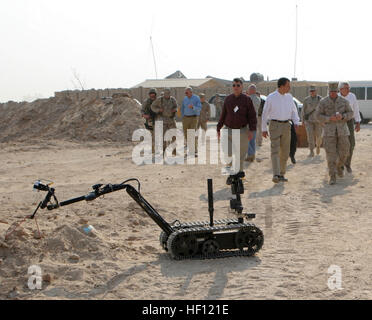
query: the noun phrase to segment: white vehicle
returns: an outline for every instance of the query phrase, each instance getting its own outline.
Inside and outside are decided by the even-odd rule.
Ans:
[[[372,81],[350,81],[350,91],[356,95],[360,109],[361,119],[362,119],[362,123],[368,123],[372,118]]]

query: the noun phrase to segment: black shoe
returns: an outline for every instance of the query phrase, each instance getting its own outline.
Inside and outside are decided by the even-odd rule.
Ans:
[[[279,176],[279,180],[282,182],[288,182],[288,178],[287,180],[284,176]]]
[[[289,157],[291,158],[291,160],[292,164],[296,164],[296,160],[294,156]]]
[[[232,178],[233,177],[229,176],[226,181],[226,185],[230,185],[228,186],[232,185]]]

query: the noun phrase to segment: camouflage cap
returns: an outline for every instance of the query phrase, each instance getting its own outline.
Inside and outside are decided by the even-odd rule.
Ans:
[[[200,93],[199,95],[200,99],[201,97],[205,97],[205,94],[204,93]]]
[[[337,82],[330,82],[328,83],[329,91],[332,92],[338,92],[338,87],[339,83]]]
[[[149,91],[149,94],[157,94],[157,90],[155,88],[151,88]]]
[[[170,88],[164,88],[163,93],[164,91],[164,95],[170,95],[171,91]]]
[[[316,87],[313,85],[311,85],[309,91],[311,92],[312,91],[316,91]]]

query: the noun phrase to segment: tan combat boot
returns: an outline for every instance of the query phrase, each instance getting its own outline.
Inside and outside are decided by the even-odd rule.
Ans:
[[[254,162],[255,160],[255,155],[249,156],[247,155],[245,159],[245,161],[250,162]]]
[[[347,172],[351,174],[353,172],[352,168],[348,165],[345,165]]]
[[[318,155],[320,155],[320,150],[321,152],[319,145],[316,149],[317,156]]]
[[[341,178],[345,177],[344,176],[344,168],[340,166],[337,168],[337,175]]]
[[[331,177],[330,175],[329,185],[335,185],[336,183],[336,175],[332,175]]]

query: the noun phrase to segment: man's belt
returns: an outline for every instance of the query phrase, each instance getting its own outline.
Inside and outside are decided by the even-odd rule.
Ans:
[[[233,128],[226,126],[227,129],[237,130],[242,129],[247,127],[247,125],[245,125],[239,128]]]
[[[290,120],[281,121],[279,120],[270,120],[272,121],[280,123],[289,123]]]
[[[184,117],[190,118],[194,118],[198,116],[197,115],[187,116],[186,114]]]

